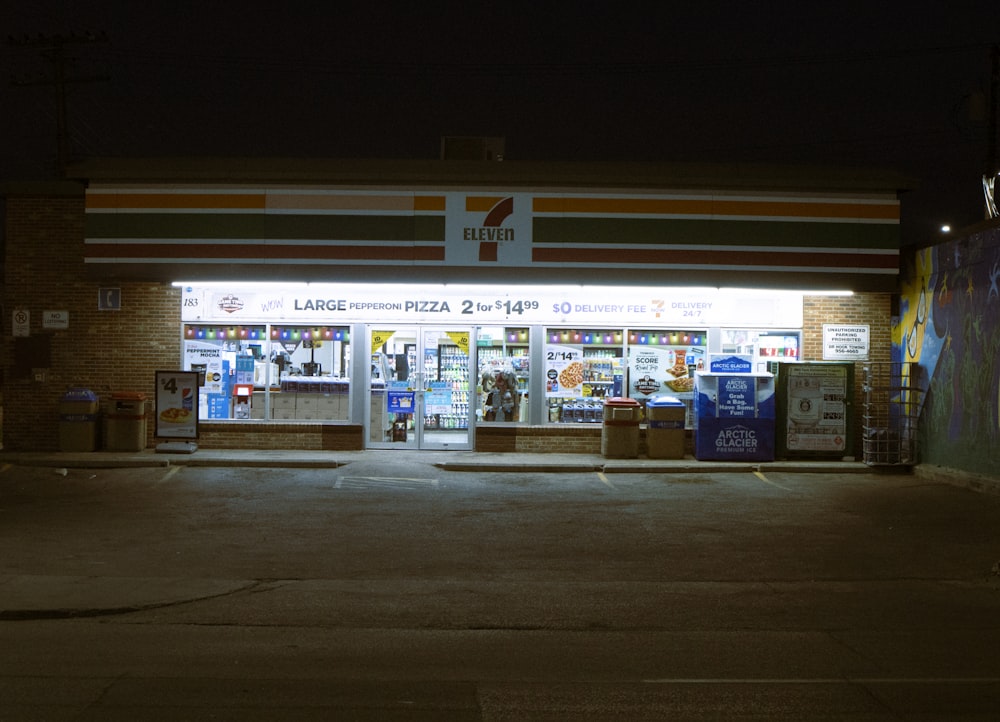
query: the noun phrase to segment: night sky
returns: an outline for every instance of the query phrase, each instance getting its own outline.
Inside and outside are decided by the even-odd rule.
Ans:
[[[983,219],[981,178],[987,159],[990,45],[1000,41],[1000,8],[994,0],[939,2],[585,2],[479,3],[291,2],[73,2],[7,2],[1,10],[0,175],[7,180],[52,178],[56,157],[56,104],[53,71],[42,44],[10,44],[6,39],[106,32],[107,41],[66,43],[67,78],[67,103],[73,157],[186,155],[357,158],[437,158],[442,135],[489,135],[506,137],[506,160],[737,162],[882,167],[915,177],[921,187],[904,198],[904,241],[931,240],[942,221],[960,227]]]

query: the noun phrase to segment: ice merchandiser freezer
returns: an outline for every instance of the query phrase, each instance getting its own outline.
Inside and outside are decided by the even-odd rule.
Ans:
[[[694,421],[695,431],[695,457],[699,460],[734,461],[769,461],[774,459],[775,404],[773,375],[764,373],[732,374],[702,372],[695,375]]]
[[[853,363],[835,362],[805,362],[801,363],[779,363],[777,367],[776,390],[777,403],[776,430],[776,454],[778,458],[833,458],[840,459],[854,456],[854,437],[853,400],[855,372]]]

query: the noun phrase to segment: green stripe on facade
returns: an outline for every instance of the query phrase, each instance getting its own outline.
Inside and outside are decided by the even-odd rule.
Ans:
[[[443,216],[392,216],[241,214],[118,214],[89,213],[86,217],[85,233],[87,238],[156,239],[220,239],[253,240],[274,239],[329,240],[445,241],[445,220]]]
[[[740,245],[834,248],[899,249],[899,225],[883,224],[808,222],[734,221],[681,219],[574,218],[534,218],[533,223],[533,243],[638,245],[647,244],[672,245],[688,244],[709,245]]]

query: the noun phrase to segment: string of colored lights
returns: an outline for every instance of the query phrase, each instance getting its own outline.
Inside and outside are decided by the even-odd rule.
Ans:
[[[266,326],[216,326],[184,325],[184,335],[186,339],[211,341],[240,340],[265,340],[267,336]],[[347,328],[327,327],[285,327],[271,326],[270,339],[274,341],[303,341],[318,340],[349,341],[349,332]]]
[[[199,340],[263,340],[267,338],[266,326],[218,326],[184,325],[184,335],[186,339]],[[318,340],[349,341],[349,332],[347,328],[332,327],[272,326],[270,330],[270,339],[274,341],[301,341]],[[648,345],[702,345],[707,341],[703,332],[681,331],[638,330],[628,332],[629,344]],[[550,343],[567,343],[587,345],[597,345],[620,344],[623,339],[623,330],[577,330],[573,329],[555,330],[549,329]],[[528,338],[528,328],[507,328],[506,332],[509,343],[526,342]]]
[[[630,344],[647,345],[687,345],[700,346],[706,343],[704,332],[699,333],[688,331],[637,331],[629,331],[628,339]],[[597,345],[620,344],[623,338],[623,332],[619,330],[553,330],[548,331],[550,343],[564,343],[586,345]]]

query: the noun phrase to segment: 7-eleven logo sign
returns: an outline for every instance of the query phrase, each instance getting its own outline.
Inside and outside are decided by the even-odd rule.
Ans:
[[[497,261],[499,244],[504,243],[511,243],[515,241],[515,228],[503,225],[514,213],[514,198],[510,196],[504,198],[470,196],[466,198],[466,213],[484,213],[482,225],[463,227],[463,241],[479,242],[478,260],[482,262]]]

